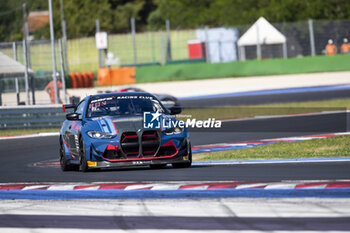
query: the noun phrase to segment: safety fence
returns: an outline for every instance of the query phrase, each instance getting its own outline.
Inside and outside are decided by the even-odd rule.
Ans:
[[[34,41],[27,41],[27,45],[26,52],[24,50],[24,42],[10,42],[0,43],[0,52],[11,58],[19,63],[24,65],[26,59],[28,68],[35,76],[35,81],[34,85],[36,90],[43,90],[48,83],[52,80],[52,56],[50,44],[50,40],[40,40]],[[0,85],[3,93],[16,91],[15,79],[12,77],[6,77],[6,74],[4,74],[0,81]],[[61,77],[61,71],[62,65],[60,60],[60,56],[59,41],[57,40],[55,41],[56,61],[56,71]],[[25,91],[25,84],[24,75],[18,75],[18,87],[20,91]]]
[[[237,40],[248,30],[251,25],[242,25],[240,26],[210,28],[200,27],[193,29],[170,28],[168,32],[164,30],[152,30],[134,33],[116,34],[108,34],[108,49],[103,55],[106,60],[107,52],[112,53],[114,57],[119,58],[120,66],[137,65],[163,64],[175,61],[189,59],[188,44],[194,40],[206,41],[206,45],[210,47],[214,47],[218,54],[219,60],[208,59],[217,62],[225,62],[225,56],[233,56],[234,59],[238,60]],[[310,20],[307,21],[276,23],[272,22],[270,23],[285,36],[287,41],[286,46],[288,58],[293,57],[320,55],[324,54],[325,47],[329,39],[333,40],[339,51],[344,38],[350,39],[350,20]],[[76,72],[97,71],[99,64],[99,56],[94,37],[72,39],[67,41],[67,59],[70,72]],[[28,41],[29,65],[34,72],[52,69],[52,62],[50,40]],[[14,48],[16,47],[17,60],[22,63],[23,59],[23,55],[22,42],[16,42],[14,47],[13,42],[9,43],[0,43],[0,52],[4,53],[9,56],[14,57]],[[282,57],[282,48],[280,44],[270,45],[266,45],[262,44],[262,59],[275,58]],[[246,59],[256,59],[256,46],[253,45],[246,48]],[[56,42],[56,52],[57,70],[60,70],[59,60],[60,61],[58,42]],[[220,34],[224,32],[216,29],[232,29],[233,33]],[[64,70],[68,71],[67,66]]]
[[[62,110],[62,105],[56,105],[55,106],[49,105],[44,105],[40,106],[39,105],[35,106],[23,106],[19,107],[15,106],[11,107],[0,107],[0,130],[9,129],[15,129],[44,128],[56,128],[60,127],[65,119],[65,114]]]

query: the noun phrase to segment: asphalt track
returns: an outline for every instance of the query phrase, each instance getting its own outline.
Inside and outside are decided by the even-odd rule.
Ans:
[[[342,199],[334,198],[330,199],[304,198],[293,199],[245,198],[237,198],[227,199],[214,198],[210,199],[114,199],[82,200],[69,200],[39,201],[35,200],[15,201],[2,201],[3,213],[0,217],[0,232],[36,232],[41,233],[84,232],[88,233],[99,232],[130,232],[163,233],[186,232],[227,233],[233,232],[348,232],[350,224],[349,212],[350,206],[348,199]]]
[[[296,180],[349,179],[350,162],[309,163],[287,164],[256,164],[209,166],[196,166],[186,169],[173,169],[169,167],[162,169],[151,169],[142,167],[132,168],[124,168],[103,170],[99,172],[82,173],[78,172],[63,172],[58,168],[49,167],[45,168],[30,166],[34,163],[38,162],[58,159],[58,136],[42,138],[10,139],[0,141],[0,183],[15,182],[94,182],[111,181],[115,182],[122,181],[230,181],[234,180],[251,181]],[[347,113],[327,113],[317,115],[295,116],[257,119],[224,122],[222,131],[192,132],[191,135],[193,146],[221,142],[235,142],[280,137],[297,136],[347,131]]]
[[[135,232],[191,232],[206,231],[207,233],[240,231],[259,232],[271,231],[276,232],[302,232],[349,231],[349,189],[337,190],[318,189],[302,190],[253,190],[201,191],[190,191],[186,193],[172,190],[168,191],[170,195],[178,194],[171,199],[160,192],[158,197],[156,191],[144,190],[120,192],[106,190],[114,196],[108,200],[100,190],[89,196],[90,192],[67,191],[66,196],[87,194],[80,200],[62,200],[62,191],[43,190],[29,191],[3,190],[0,212],[0,232],[12,232],[86,232],[123,232],[131,230]],[[196,166],[185,169],[173,169],[169,167],[164,169],[134,168],[126,168],[84,173],[76,172],[62,172],[58,167],[32,167],[32,163],[58,159],[58,136],[46,137],[0,140],[0,183],[25,182],[52,182],[54,186],[58,182],[79,184],[79,182],[110,182],[129,181],[133,182],[162,181],[166,183],[173,181],[249,181],[254,182],[296,180],[335,180],[350,179],[350,162],[328,162],[224,165]],[[331,133],[348,131],[348,113],[328,113],[315,115],[254,119],[224,122],[222,131],[191,131],[192,146],[214,143],[250,141],[261,139]],[[49,193],[50,198],[34,199]],[[58,201],[51,197],[57,192]],[[107,199],[92,200],[91,198],[103,198]],[[32,193],[34,200],[28,200]],[[191,198],[197,192],[197,198]],[[126,195],[131,195],[129,200]]]
[[[348,230],[350,217],[302,217],[292,217],[282,219],[289,224],[282,224],[280,219],[273,217],[246,217],[236,218],[234,222],[232,216],[222,217],[215,217],[179,216],[87,216],[53,215],[2,215],[0,218],[0,224],[6,226],[16,225],[20,228],[41,228],[45,225],[45,228],[81,229],[100,230],[114,230],[122,228],[130,230],[134,229],[143,230],[154,230],[156,222],[157,224],[157,230],[161,230],[216,231],[224,230],[237,231],[257,229],[265,231],[285,230],[286,231],[301,231],[306,229],[314,231],[329,231],[333,230],[344,231]],[[85,221],[90,218],[92,221]]]

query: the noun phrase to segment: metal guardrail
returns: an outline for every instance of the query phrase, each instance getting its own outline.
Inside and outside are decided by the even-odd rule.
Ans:
[[[0,107],[0,129],[8,129],[31,128],[57,128],[61,127],[62,123],[65,119],[65,114],[62,110],[62,105],[35,105],[31,106],[18,106],[4,107]]]

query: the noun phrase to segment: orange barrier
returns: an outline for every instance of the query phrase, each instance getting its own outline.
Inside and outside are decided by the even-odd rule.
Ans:
[[[92,72],[86,72],[86,73],[88,80],[87,86],[88,85],[87,87],[93,87],[93,82],[94,76]]]
[[[82,73],[76,72],[75,75],[77,82],[77,86],[79,87],[83,87],[83,78],[81,74]]]
[[[73,88],[77,88],[78,86],[77,81],[75,75],[75,73],[71,73],[69,74],[71,86]]]
[[[124,67],[120,68],[99,68],[97,78],[97,82],[99,86],[104,85],[115,85],[128,84],[132,84],[136,82],[135,75],[135,67]]]
[[[83,72],[82,74],[81,72],[82,80],[82,87],[86,88],[87,86],[88,88],[88,78],[85,72]]]
[[[99,86],[106,85],[111,85],[112,81],[111,83],[111,75],[110,68],[100,68],[98,69],[97,78],[97,83]]]
[[[92,72],[75,72],[69,74],[71,85],[72,88],[93,87],[93,82],[94,76]]]

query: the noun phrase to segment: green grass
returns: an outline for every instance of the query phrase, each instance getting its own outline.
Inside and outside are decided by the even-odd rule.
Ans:
[[[295,102],[291,103],[271,104],[258,105],[242,106],[226,107],[214,108],[206,108],[184,109],[181,115],[189,115],[193,118],[204,120],[209,118],[222,119],[234,119],[248,117],[261,116],[278,115],[293,114],[304,113],[317,112],[328,111],[343,110],[350,109],[350,98],[343,98],[345,99],[340,99],[317,101]]]
[[[299,102],[283,103],[275,104],[255,105],[250,107],[257,107],[261,106],[266,107],[272,107],[277,108],[281,107],[286,108],[312,108],[310,109],[317,108],[333,108],[341,110],[345,108],[346,109],[350,109],[350,98],[343,98],[339,99],[335,99],[318,101],[307,101]]]
[[[43,128],[41,129],[22,129],[4,130],[0,130],[0,136],[14,136],[21,135],[34,134],[38,133],[53,132],[59,132],[60,129],[58,128]]]
[[[326,56],[305,57],[301,58],[260,60],[252,60],[240,62],[223,63],[211,64],[207,63],[191,64],[181,64],[161,66],[139,67],[136,68],[136,79],[138,83],[148,82],[171,81],[215,78],[234,77],[260,76],[267,75],[292,74],[304,73],[325,72],[341,71],[350,70],[350,55],[346,54],[347,55],[337,55],[332,57]]]
[[[195,161],[216,160],[244,160],[267,159],[280,159],[303,158],[339,157],[350,157],[350,136],[336,136],[336,137],[321,139],[314,139],[306,141],[294,142],[280,142],[264,146],[235,150],[206,153],[196,154],[192,156]]]

